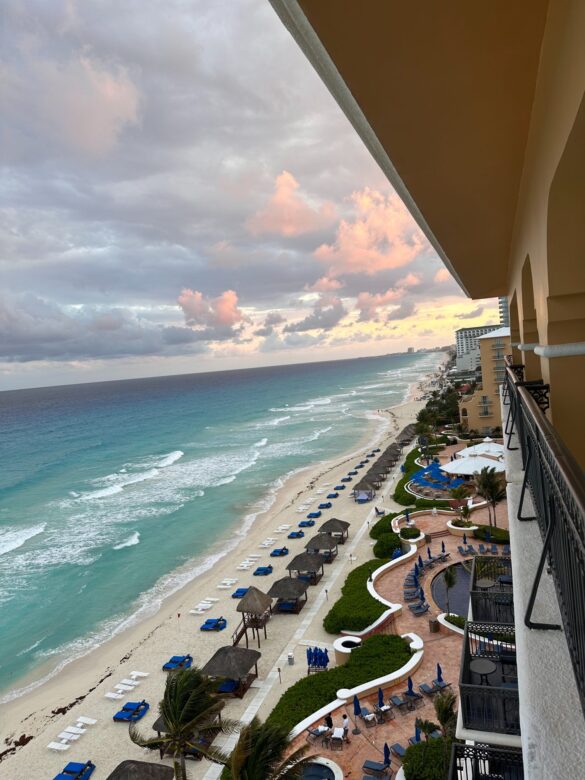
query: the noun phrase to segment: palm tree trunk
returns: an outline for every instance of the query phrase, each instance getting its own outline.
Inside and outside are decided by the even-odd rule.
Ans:
[[[450,613],[449,596],[448,597],[449,592],[449,588],[446,588],[446,597],[447,611],[447,615],[451,614]]]
[[[496,518],[496,502],[493,502],[493,515],[494,527],[497,527]]]
[[[185,760],[184,756],[182,753],[179,757],[175,754],[173,761],[175,780],[188,780],[187,776]]]

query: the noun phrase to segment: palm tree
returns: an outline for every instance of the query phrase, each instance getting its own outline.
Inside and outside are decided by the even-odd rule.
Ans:
[[[457,581],[457,573],[454,566],[450,566],[443,570],[443,580],[446,590],[447,615],[451,614],[450,613],[449,600],[449,590],[454,587]]]
[[[159,712],[165,723],[165,732],[162,737],[148,738],[142,736],[134,724],[130,725],[129,734],[132,741],[143,747],[158,748],[173,756],[175,780],[187,780],[185,761],[185,751],[196,749],[212,762],[225,764],[227,756],[210,744],[218,733],[231,733],[238,727],[239,723],[222,719],[220,714],[225,702],[211,695],[215,685],[196,668],[173,671],[167,677],[163,700],[159,704]]]
[[[456,503],[456,507],[462,517],[462,507],[466,506],[465,502],[468,496],[468,490],[465,486],[461,485],[455,488],[451,488],[449,491],[450,496]]]
[[[493,511],[493,523],[496,527],[496,504],[504,498],[506,494],[506,490],[504,482],[496,472],[494,467],[484,467],[477,475],[476,473],[474,480],[477,493],[481,496],[488,502],[489,521],[490,527],[492,524],[492,509]]]
[[[440,724],[442,733],[444,737],[454,738],[457,718],[457,714],[455,710],[456,696],[454,692],[446,690],[435,696],[433,702],[437,718]]]
[[[251,722],[242,728],[236,746],[228,758],[221,775],[221,780],[297,780],[303,776],[303,767],[311,758],[304,755],[308,748],[304,745],[294,751],[290,751],[291,742],[289,729],[269,722],[262,723],[255,717]]]
[[[425,737],[425,740],[428,741],[430,735],[437,730],[438,730],[439,726],[435,723],[429,720],[425,720],[418,718],[415,721],[415,725]]]

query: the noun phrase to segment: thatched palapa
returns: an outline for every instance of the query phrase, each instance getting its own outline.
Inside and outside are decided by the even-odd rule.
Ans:
[[[252,636],[257,638],[259,648],[260,646],[260,630],[263,630],[264,637],[267,638],[266,625],[270,618],[271,614],[272,601],[270,597],[254,586],[250,586],[245,595],[240,599],[236,608],[238,612],[243,613],[243,618],[232,636],[232,644],[237,645],[242,637],[245,636],[246,642],[246,647],[248,647],[248,629],[252,630]]]
[[[320,532],[332,535],[340,544],[344,544],[348,537],[348,531],[350,524],[349,522],[340,520],[336,518],[331,518],[331,519],[322,524],[320,528]]]
[[[278,600],[275,609],[279,612],[286,612],[296,614],[301,611],[307,601],[307,596],[306,592],[309,586],[307,581],[298,578],[284,577],[274,583],[270,589],[268,595]]]
[[[256,587],[251,586],[246,593],[240,600],[236,608],[238,612],[259,616],[270,610],[272,602],[268,596]]]
[[[312,585],[316,585],[324,573],[323,566],[325,561],[322,555],[306,552],[296,555],[286,567],[289,573],[292,578],[292,571],[297,572],[297,578],[305,581]]]
[[[319,533],[305,544],[305,549],[309,552],[321,553],[324,556],[325,562],[330,563],[338,555],[338,541],[330,535],[326,533]]]
[[[174,776],[174,772],[172,768],[167,766],[140,761],[131,760],[127,760],[120,763],[108,776],[106,780],[173,780]]]
[[[218,649],[202,669],[202,673],[212,678],[223,678],[226,682],[219,687],[218,693],[242,697],[258,674],[257,663],[262,654],[257,650],[235,646],[225,646]]]

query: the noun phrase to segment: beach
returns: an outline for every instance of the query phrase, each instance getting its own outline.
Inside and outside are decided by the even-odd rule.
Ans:
[[[190,653],[196,666],[203,666],[220,646],[231,645],[231,634],[241,620],[230,590],[217,588],[223,578],[237,579],[234,588],[252,584],[266,592],[274,581],[287,574],[286,565],[296,553],[302,552],[314,529],[307,529],[306,539],[290,540],[275,531],[283,523],[294,525],[306,515],[296,510],[311,499],[312,510],[355,462],[356,455],[363,455],[375,446],[386,447],[404,426],[414,421],[418,410],[425,404],[422,398],[429,387],[430,378],[412,385],[406,402],[371,414],[379,416],[380,428],[375,440],[361,439],[352,450],[332,460],[310,465],[288,478],[276,494],[274,502],[237,541],[237,545],[211,567],[164,601],[159,612],[126,630],[87,655],[75,661],[43,685],[2,706],[1,737],[8,749],[17,740],[33,738],[2,761],[1,774],[11,780],[56,775],[67,760],[93,761],[97,767],[93,777],[104,778],[125,758],[153,760],[153,755],[130,742],[125,725],[111,721],[120,703],[103,697],[134,670],[147,673],[134,692],[128,692],[128,700],[146,699],[152,707],[140,724],[142,732],[150,737],[166,678],[160,666],[172,655]],[[304,654],[307,644],[331,647],[334,637],[324,633],[321,620],[337,597],[350,568],[372,558],[368,527],[375,514],[373,504],[389,507],[385,496],[391,493],[397,474],[393,473],[374,502],[359,506],[345,490],[324,515],[323,520],[334,516],[351,523],[349,542],[341,548],[338,558],[325,568],[325,575],[318,585],[309,589],[309,602],[299,615],[273,615],[267,626],[268,640],[262,639],[259,677],[242,700],[228,699],[224,713],[231,718],[265,717],[288,685],[306,673]],[[75,723],[80,714],[98,720],[66,751],[57,754],[46,747],[66,727]],[[259,555],[258,564],[273,564],[274,572],[268,577],[252,577],[252,571],[239,571],[236,566],[249,555]],[[228,628],[221,632],[203,633],[198,630],[205,617],[226,617]],[[190,777],[197,778],[215,770],[206,762],[189,764]],[[203,598],[218,599],[205,615],[194,615],[189,612]],[[269,558],[270,549],[286,544],[291,552],[289,557]],[[259,547],[268,536],[276,541],[267,550]],[[295,664],[289,665],[288,654],[293,653]],[[215,545],[220,549],[224,539]]]

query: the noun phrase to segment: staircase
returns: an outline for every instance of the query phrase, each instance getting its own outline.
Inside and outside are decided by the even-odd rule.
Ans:
[[[450,532],[446,529],[443,529],[438,531],[432,532],[429,535],[431,539],[434,539],[442,537],[449,536]]]

